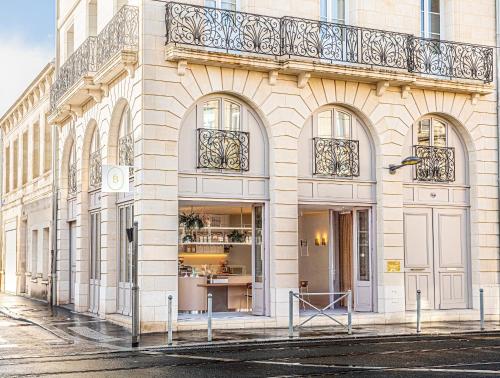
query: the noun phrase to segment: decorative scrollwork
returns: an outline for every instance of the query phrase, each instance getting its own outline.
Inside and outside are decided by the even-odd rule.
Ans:
[[[198,168],[203,168],[229,170],[245,171],[249,171],[249,142],[250,136],[247,132],[224,130],[198,128]]]
[[[76,163],[77,162],[73,163],[69,166],[68,175],[68,197],[71,198],[75,196],[77,192],[77,167]]]
[[[116,14],[97,36],[96,61],[96,70],[98,70],[108,62],[116,54],[123,51],[137,51],[138,47],[139,33],[139,12],[137,7],[124,5]]]
[[[236,51],[272,55],[278,58],[285,56],[304,57],[324,60],[331,62],[345,62],[401,69],[411,72],[492,82],[493,78],[493,51],[491,47],[420,38],[410,34],[371,29],[293,17],[278,18],[173,2],[167,2],[166,7],[166,28],[167,43],[198,46],[229,51]]]
[[[59,69],[55,80],[50,89],[50,102],[52,110],[55,109],[60,98],[81,78],[91,72],[95,71],[96,67],[95,46],[96,48],[96,37],[91,36],[86,39],[74,53],[70,55],[66,61]]]
[[[483,46],[452,42],[412,37],[410,40],[410,45],[409,49],[410,53],[408,70],[411,72],[450,77],[477,80],[481,80],[485,82],[491,82],[493,79],[493,52],[492,48]]]
[[[273,55],[280,55],[280,19],[278,18],[206,7],[168,2],[166,14],[167,36],[168,41],[173,43],[202,46],[230,51],[239,51]]]
[[[324,138],[313,138],[314,156],[314,175],[320,175],[342,177],[355,177],[359,176],[359,141],[355,140]]]
[[[133,135],[129,134],[119,139],[119,164],[125,166],[129,166],[129,174],[131,178],[134,174],[134,152]]]
[[[89,166],[89,186],[95,189],[100,187],[102,182],[102,167],[101,150],[94,152],[90,155]]]
[[[419,181],[444,182],[451,182],[455,181],[455,149],[452,147],[440,147],[416,145],[414,147],[414,155],[421,158],[421,162],[416,165],[415,172],[415,179]]]

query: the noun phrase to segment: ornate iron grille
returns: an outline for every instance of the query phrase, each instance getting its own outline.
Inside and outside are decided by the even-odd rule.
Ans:
[[[116,54],[122,51],[136,51],[138,48],[139,12],[137,7],[125,5],[120,9],[112,19],[97,36],[96,61],[96,70],[98,70],[108,62]]]
[[[50,91],[50,101],[52,110],[56,108],[57,103],[64,94],[81,78],[91,72],[96,71],[96,59],[95,55],[96,37],[90,36],[80,46],[66,61],[59,69],[56,79],[52,85]]]
[[[77,192],[77,167],[76,163],[72,163],[69,167],[68,174],[68,197],[71,197],[70,198],[75,196]]]
[[[92,188],[100,188],[102,181],[102,167],[101,152],[97,151],[90,154],[89,169],[89,186]]]
[[[493,48],[484,46],[420,38],[410,34],[386,31],[291,17],[278,18],[179,3],[169,2],[166,6],[166,31],[167,43],[198,46],[229,51],[236,51],[270,55],[280,58],[285,55],[318,59],[334,62],[345,62],[400,69],[411,72],[491,82],[493,78]]]
[[[198,128],[198,168],[203,168],[227,170],[249,171],[249,146],[250,136],[248,132]]]
[[[441,76],[478,80],[490,83],[493,79],[493,52],[492,48],[484,46],[453,42],[420,38],[411,36],[409,51],[412,53],[409,55],[408,70],[412,72]]]
[[[134,174],[134,152],[133,135],[129,134],[119,139],[119,165],[129,166],[129,174],[131,178]]]
[[[327,138],[317,138],[313,138],[314,160],[314,175],[320,175],[342,177],[355,177],[359,176],[359,141],[354,140]]]
[[[452,147],[440,147],[416,145],[414,147],[414,155],[422,159],[421,162],[416,165],[415,172],[415,179],[419,181],[447,182],[451,182],[455,181],[455,149]]]
[[[166,7],[167,41],[174,43],[201,46],[222,49],[229,51],[239,51],[273,55],[280,55],[280,19],[261,15],[219,9],[207,7],[169,2]]]

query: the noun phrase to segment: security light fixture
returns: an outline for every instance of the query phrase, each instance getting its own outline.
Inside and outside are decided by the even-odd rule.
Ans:
[[[401,161],[401,164],[397,165],[393,164],[389,165],[389,170],[390,174],[395,174],[396,170],[397,170],[402,167],[407,166],[415,165],[421,162],[422,159],[416,156],[410,156],[405,158],[405,159]]]

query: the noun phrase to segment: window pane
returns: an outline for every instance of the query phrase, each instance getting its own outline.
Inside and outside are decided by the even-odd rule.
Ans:
[[[217,3],[216,5],[216,0],[205,0],[205,6],[210,7],[216,7]]]
[[[362,211],[358,211],[358,265],[359,263],[358,272],[358,277],[359,281],[369,281],[370,277],[369,270],[370,272],[369,249],[369,228],[368,213],[367,209]]]
[[[351,118],[349,114],[341,112],[335,111],[335,137],[338,138],[344,138],[348,139],[350,136],[350,120]]]
[[[253,218],[255,232],[253,245],[254,251],[254,261],[255,273],[254,271],[255,282],[263,282],[263,268],[264,256],[263,223],[263,210],[262,206],[255,206],[254,211],[254,220]]]
[[[331,138],[332,136],[332,111],[327,111],[320,113],[318,116],[318,137],[327,138]]]
[[[429,32],[435,34],[440,34],[440,18],[439,14],[431,14],[429,15],[430,19],[430,28]]]
[[[433,120],[433,140],[434,146],[441,147],[445,147],[446,145],[446,125],[442,122],[435,120]]]
[[[419,122],[417,140],[417,144],[420,145],[429,145],[430,143],[430,119],[426,119]]]
[[[224,119],[225,117],[224,127],[226,130],[230,130],[239,131],[240,129],[240,106],[231,102],[227,101],[224,104]]]
[[[209,129],[217,129],[219,125],[219,119],[218,121],[219,113],[219,100],[212,100],[204,103],[203,108],[203,127]]]
[[[234,11],[236,11],[236,0],[222,0],[221,3],[221,8],[224,9]]]
[[[430,12],[439,13],[440,11],[440,0],[429,0],[429,10]]]
[[[333,19],[332,21],[343,24],[345,21],[345,0],[332,0],[332,5]]]
[[[328,20],[327,7],[327,0],[321,0],[320,3],[320,17],[321,21],[326,21]]]

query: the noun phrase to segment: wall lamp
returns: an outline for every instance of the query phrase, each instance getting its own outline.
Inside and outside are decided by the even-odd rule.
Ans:
[[[389,165],[388,169],[390,174],[395,174],[398,169],[402,167],[407,166],[415,165],[421,162],[422,159],[418,157],[414,156],[410,156],[405,158],[405,159],[401,161],[401,164],[397,165],[393,164]]]

